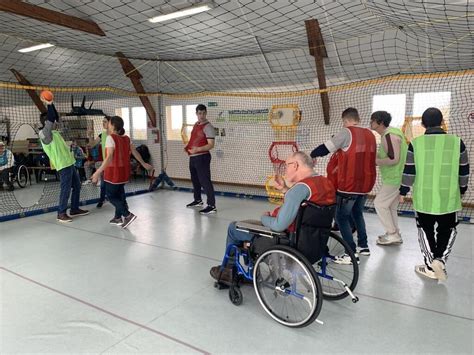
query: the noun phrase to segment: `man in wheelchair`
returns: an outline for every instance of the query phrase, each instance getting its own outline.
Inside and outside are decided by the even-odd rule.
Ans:
[[[15,161],[12,152],[5,147],[5,143],[2,141],[0,141],[0,190],[4,190],[3,185],[5,182],[8,191],[13,191],[14,187],[12,182],[10,178],[10,174],[13,173],[13,169]]]
[[[277,208],[272,212],[267,212],[261,217],[260,221],[263,226],[267,227],[276,232],[281,232],[285,231],[290,233],[295,231],[295,222],[300,206],[303,201],[308,200],[319,205],[331,205],[336,203],[336,191],[332,183],[325,177],[315,174],[313,167],[313,161],[305,152],[295,152],[286,160],[285,165],[286,171],[284,180],[279,176],[275,177],[276,188],[285,194],[283,205]],[[236,221],[229,224],[227,237],[226,248],[231,244],[241,246],[246,242],[250,242],[253,238],[253,234],[238,230]],[[227,263],[223,269],[220,265],[212,267],[210,271],[211,276],[218,281],[229,285],[232,281],[233,258],[229,258]]]

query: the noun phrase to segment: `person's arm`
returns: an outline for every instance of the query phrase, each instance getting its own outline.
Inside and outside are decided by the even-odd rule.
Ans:
[[[401,137],[389,134],[388,134],[384,136],[381,143],[383,148],[387,153],[388,157],[383,159],[376,159],[376,164],[380,166],[385,166],[396,165],[400,161],[401,141]]]
[[[101,137],[99,136],[96,138],[91,142],[88,143],[90,144],[87,144],[91,147],[94,147],[101,142]]]
[[[352,139],[350,129],[345,128],[335,135],[329,140],[323,144],[319,145],[317,148],[312,151],[310,155],[312,158],[321,157],[338,150],[347,148],[350,144]]]
[[[138,152],[133,144],[134,143],[130,143],[131,152],[134,158],[148,171],[153,169],[153,166],[145,162],[142,158],[141,154]]]
[[[51,143],[53,139],[52,135],[52,131],[54,122],[58,120],[59,116],[55,108],[54,104],[46,102],[47,106],[47,119],[45,122],[44,126],[39,132],[39,137],[43,143],[47,145]]]
[[[406,160],[402,177],[402,182],[399,191],[400,191],[400,195],[405,196],[407,195],[414,183],[416,174],[414,152],[412,144],[410,143],[408,148]]]
[[[190,154],[196,154],[196,153],[209,151],[214,148],[215,143],[214,140],[215,139],[207,139],[207,144],[203,146],[199,147],[194,147],[190,149],[189,150]]]
[[[108,166],[112,162],[115,148],[113,147],[106,147],[106,157],[104,161],[103,161],[101,165],[92,176],[92,180],[94,181],[94,176],[98,175],[97,176],[97,180],[100,175]]]
[[[288,228],[295,219],[297,215],[299,209],[302,202],[309,197],[309,191],[308,187],[302,184],[298,184],[300,185],[295,186],[288,191],[285,196],[284,202],[278,212],[277,216],[275,217],[264,215],[261,217],[261,221],[264,226],[268,227],[274,231],[278,232],[283,231]]]
[[[460,191],[462,195],[467,191],[469,179],[470,172],[470,168],[468,154],[467,150],[463,141],[461,140],[460,154],[459,171],[459,181]]]

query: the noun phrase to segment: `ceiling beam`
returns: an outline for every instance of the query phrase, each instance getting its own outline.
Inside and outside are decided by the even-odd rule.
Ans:
[[[120,63],[125,74],[131,81],[134,87],[136,92],[140,94],[146,94],[146,93],[141,82],[142,76],[140,73],[123,53],[117,51],[116,55]],[[139,96],[139,98],[146,111],[150,121],[152,127],[156,127],[156,113],[148,97],[146,96]]]
[[[40,98],[35,90],[31,89],[25,89],[33,101],[34,103],[41,113],[45,113],[48,111],[47,110]],[[12,68],[10,70],[15,76],[18,82],[22,85],[32,86],[32,85],[21,73],[16,70]]]
[[[310,54],[315,58],[315,62],[316,66],[317,76],[320,90],[323,90],[327,88],[323,58],[327,57],[327,53],[322,35],[320,28],[319,23],[315,18],[310,20],[306,20],[305,23],[307,35]],[[325,124],[329,126],[330,120],[330,111],[329,100],[327,92],[320,93]]]
[[[76,30],[89,33],[100,36],[106,36],[102,29],[94,22],[86,20],[76,17],[64,14],[60,12],[51,10],[35,5],[30,4],[19,0],[0,0],[0,11],[3,11],[35,19],[41,21],[46,22]]]

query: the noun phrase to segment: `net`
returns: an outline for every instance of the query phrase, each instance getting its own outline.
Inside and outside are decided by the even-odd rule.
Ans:
[[[269,198],[272,202],[281,203],[281,197],[271,187],[275,174],[284,174],[283,162],[294,149],[309,152],[341,129],[340,113],[349,106],[357,108],[366,127],[373,110],[385,110],[391,113],[393,126],[405,129],[410,139],[423,132],[416,120],[428,106],[438,107],[443,111],[448,131],[461,136],[470,154],[473,147],[473,99],[474,83],[472,65],[474,54],[472,20],[474,5],[472,1],[328,1],[239,1],[215,0],[211,11],[157,26],[146,21],[151,14],[167,13],[181,8],[181,4],[165,1],[159,5],[142,2],[123,1],[119,3],[99,1],[77,2],[35,2],[48,9],[82,16],[98,22],[107,35],[99,37],[0,11],[0,134],[15,154],[25,156],[31,177],[26,187],[0,193],[0,217],[22,215],[53,208],[57,204],[59,191],[54,170],[49,169],[37,139],[39,112],[22,86],[18,84],[9,69],[15,68],[36,86],[30,87],[38,93],[44,87],[55,93],[59,112],[71,113],[71,93],[77,107],[85,94],[87,103],[109,115],[117,114],[125,118],[127,132],[136,145],[147,145],[156,176],[165,171],[182,190],[191,190],[188,160],[182,146],[196,120],[194,112],[197,103],[208,105],[208,118],[217,129],[211,169],[216,189],[220,194],[253,198]],[[101,116],[65,116],[60,129],[66,140],[75,138],[82,148],[101,132]],[[324,61],[327,90],[319,90],[314,58],[309,54],[308,41],[304,22],[311,18],[318,18],[327,55]],[[116,57],[116,51],[125,52],[142,76],[141,83],[149,96],[152,106],[161,118],[157,127],[149,127],[145,112],[133,86]],[[44,34],[54,34],[55,47],[25,54],[17,52],[26,43],[44,41]],[[126,190],[131,193],[146,191],[149,181],[139,168],[134,167],[135,175]],[[473,189],[469,188],[463,200],[462,218],[471,219],[474,200]],[[98,187],[84,184],[80,200],[85,203],[98,199]],[[330,108],[330,125],[324,124],[320,93],[328,93]],[[318,159],[316,170],[324,175],[328,157]],[[399,207],[401,212],[412,212],[409,200]],[[381,184],[378,180],[371,196],[377,193]],[[368,199],[367,208],[373,208],[373,199]]]

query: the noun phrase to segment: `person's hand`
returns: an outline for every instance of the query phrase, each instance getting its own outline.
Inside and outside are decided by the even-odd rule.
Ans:
[[[100,172],[99,174],[97,170],[91,177],[91,179],[92,183],[97,184],[97,181],[98,183],[100,176]]]
[[[149,171],[153,170],[153,166],[147,163],[143,164],[143,167],[148,171]]]
[[[376,161],[376,165],[379,166],[380,166],[380,159],[377,158]]]
[[[317,160],[316,156],[315,158],[312,158],[313,166],[313,167],[316,166]]]
[[[274,179],[274,187],[279,190],[283,190],[286,186],[286,184],[284,180],[280,175],[276,175]]]
[[[52,100],[50,101],[45,100],[44,98],[40,96],[41,101],[45,104],[47,105],[51,105],[53,102]]]
[[[399,203],[404,203],[405,201],[405,196],[401,195],[399,197]]]
[[[198,153],[198,149],[197,147],[193,147],[189,149],[188,148],[188,152],[191,154],[195,154]]]
[[[271,216],[271,213],[269,211],[265,211],[267,212],[264,212],[263,216]]]

